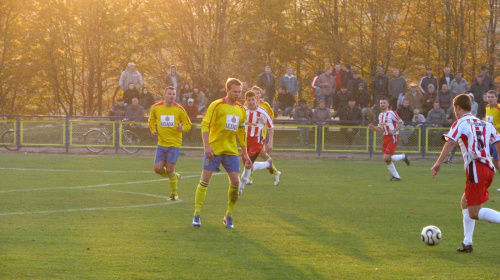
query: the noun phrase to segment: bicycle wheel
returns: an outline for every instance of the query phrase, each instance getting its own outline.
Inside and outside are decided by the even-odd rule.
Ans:
[[[102,152],[105,148],[105,146],[107,143],[107,138],[105,134],[102,131],[98,130],[90,130],[85,134],[84,138],[84,142],[86,146],[86,147],[89,151],[94,153],[98,153]]]
[[[2,145],[8,150],[14,151],[19,149],[18,148],[15,142],[15,134],[13,130],[7,130],[2,134],[1,141]]]
[[[140,149],[140,142],[141,142],[139,137],[135,132],[128,130],[123,130],[122,139],[122,148],[128,153],[135,153],[139,151]]]

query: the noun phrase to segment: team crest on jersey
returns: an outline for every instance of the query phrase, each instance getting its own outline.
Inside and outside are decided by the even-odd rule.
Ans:
[[[231,115],[227,115],[226,118],[226,130],[230,130],[237,131],[238,126],[239,122],[239,116]]]
[[[161,127],[174,127],[175,120],[175,116],[173,115],[161,115],[160,121]]]

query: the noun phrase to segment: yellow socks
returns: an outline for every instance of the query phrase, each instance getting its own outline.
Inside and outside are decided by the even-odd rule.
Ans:
[[[167,174],[167,175],[169,179],[171,189],[171,193],[176,196],[178,195],[177,190],[177,184],[179,180],[179,176],[180,177],[178,173],[173,172],[169,174]],[[162,174],[166,174],[166,171],[165,173]]]
[[[200,181],[199,185],[197,186],[195,198],[195,210],[194,215],[200,215],[201,207],[205,199],[207,190],[208,184],[207,182]],[[236,187],[236,196],[238,192],[238,187]]]
[[[238,193],[239,191],[238,186],[233,186],[231,185],[228,190],[228,206],[226,214],[226,216],[232,216],[232,214],[235,204],[238,199]]]

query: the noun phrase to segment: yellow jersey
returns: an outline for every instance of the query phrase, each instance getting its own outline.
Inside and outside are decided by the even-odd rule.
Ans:
[[[260,107],[264,109],[268,114],[271,118],[273,121],[274,119],[274,112],[271,107],[270,104],[262,100],[259,101],[261,102],[257,105]],[[267,127],[264,127],[263,131],[262,132],[263,137],[266,138],[267,134]]]
[[[202,121],[201,128],[202,133],[207,131],[209,134],[209,145],[213,150],[215,155],[238,155],[238,147],[236,141],[236,136],[238,136],[240,146],[246,146],[246,137],[245,128],[246,112],[243,106],[237,102],[234,106],[231,105],[226,102],[226,97],[215,101],[210,104]]]
[[[164,102],[162,101],[153,105],[148,121],[149,125],[150,131],[158,133],[158,145],[166,147],[175,147],[180,148],[182,144],[182,132],[177,130],[179,123],[182,123],[183,132],[188,132],[191,128],[192,124],[184,108],[176,103],[169,107],[164,106]]]
[[[499,104],[495,104],[494,106],[490,106],[489,104],[487,105],[486,106],[486,115],[485,120],[493,124],[497,131],[498,133],[500,130],[500,109]]]

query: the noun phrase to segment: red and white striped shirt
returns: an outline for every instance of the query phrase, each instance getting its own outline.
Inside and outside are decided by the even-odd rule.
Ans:
[[[403,122],[402,120],[395,111],[389,109],[379,114],[379,122],[378,126],[384,129],[384,135],[392,135],[388,132],[394,130],[397,124]],[[398,131],[393,135],[398,135],[399,133],[399,129]]]
[[[274,125],[272,119],[266,111],[261,107],[257,106],[255,110],[251,110],[246,106],[245,106],[247,117],[245,124],[247,139],[254,138],[252,142],[255,143],[263,143],[264,139],[262,132],[264,127],[267,126],[268,129],[273,129]],[[249,140],[246,141],[249,142]]]
[[[456,142],[458,142],[463,156],[465,169],[470,168],[470,166],[473,161],[480,162],[487,165],[493,170],[495,169],[491,161],[491,157],[489,151],[489,143],[494,143],[500,141],[500,136],[493,125],[485,121],[480,120],[469,113],[465,114],[459,119],[454,122],[449,132],[443,135],[447,140],[450,139]]]

